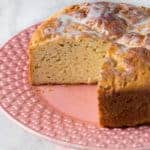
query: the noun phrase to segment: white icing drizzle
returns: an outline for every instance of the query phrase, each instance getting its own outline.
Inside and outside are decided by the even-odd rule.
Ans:
[[[145,34],[150,33],[150,16],[148,19],[142,20],[142,21],[138,23],[133,26],[135,28],[132,30],[141,34]]]
[[[57,33],[64,33],[64,31],[67,25],[71,23],[71,22],[75,22],[78,20],[76,19],[75,19],[72,17],[68,15],[63,15],[59,17],[59,21],[61,24],[56,30]]]
[[[65,15],[65,17],[69,19],[70,21],[70,22],[81,25],[81,26],[85,26],[85,30],[81,31],[77,30],[78,29],[74,30],[73,31],[79,33],[80,31],[80,34],[84,33],[97,36],[100,37],[100,33],[91,29],[90,30],[88,26],[87,28],[86,21],[85,19],[81,19],[81,20],[74,17],[68,16]],[[63,25],[65,29],[65,22]],[[72,31],[70,33],[72,34]]]
[[[139,35],[134,33],[135,34],[131,33],[128,33],[130,34],[126,34],[124,35],[120,38],[116,40],[116,43],[121,44],[129,48],[143,46],[144,41],[143,43],[144,38]]]
[[[65,15],[61,15],[58,19],[58,21],[60,25],[54,29],[50,27],[44,29],[44,34],[46,35],[53,34],[57,34],[66,35],[66,34],[71,36],[76,35],[80,35],[81,33],[80,31],[73,29],[72,28],[71,32],[65,32],[65,28],[66,30],[68,26],[72,23],[81,24],[81,23],[77,18],[67,15],[63,14]]]
[[[127,48],[140,47],[138,46],[145,47],[144,42],[141,38],[140,40],[140,37],[136,36],[136,33],[141,35],[146,36],[147,33],[150,33],[150,18],[145,18],[147,19],[142,20],[134,25],[131,26],[131,29],[129,26],[128,32],[125,34],[135,33],[135,36],[129,38],[124,35],[115,41],[116,43],[121,44],[127,47]]]
[[[72,36],[77,35],[81,35],[83,33],[91,35],[94,35],[100,37],[100,36],[99,32],[89,29],[84,22],[86,21],[82,21],[79,19],[65,14],[61,16],[58,19],[59,23],[60,21],[60,26],[55,29],[57,30],[55,30],[51,28],[50,27],[45,29],[44,32],[46,35],[54,33],[64,35],[68,35]],[[69,32],[67,29],[67,27],[70,27],[68,26],[72,24],[77,24],[83,26],[85,26],[85,30],[82,31],[82,32],[77,29],[72,28],[71,32],[70,30]],[[68,31],[66,33],[65,30],[66,30]]]
[[[101,17],[101,15],[105,13],[106,14],[110,13],[110,9],[109,12],[107,9],[107,12],[105,6],[101,5],[102,4],[97,5],[94,3],[93,3],[89,5],[87,9],[89,9],[87,16],[84,18],[77,18],[74,16],[73,16],[66,14],[59,16],[58,21],[60,22],[60,26],[56,28],[56,30],[51,29],[53,28],[49,28],[49,27],[44,30],[44,34],[47,35],[55,33],[58,34],[62,34],[62,35],[69,33],[67,34],[75,35],[84,33],[89,34],[95,35],[99,37],[103,35],[107,36],[109,34],[107,30],[106,30],[103,22],[101,25],[101,27],[97,27],[97,26],[96,22],[91,29],[87,26],[87,23],[92,20],[94,19],[96,20]],[[68,32],[67,28],[71,23],[78,24],[84,26],[88,28],[89,29],[84,31],[74,30]],[[65,30],[67,30],[67,31],[65,34]],[[99,29],[99,31],[96,30]]]
[[[95,4],[91,4],[89,7],[89,11],[87,17],[85,19],[87,20],[95,18],[99,18],[105,11],[105,7],[102,5],[97,5],[94,3]]]

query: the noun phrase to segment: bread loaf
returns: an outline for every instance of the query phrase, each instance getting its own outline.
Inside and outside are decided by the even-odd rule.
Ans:
[[[100,2],[77,4],[66,8],[53,15],[41,24],[33,34],[29,46],[29,69],[30,83],[34,85],[47,84],[98,84],[99,118],[101,126],[115,127],[130,126],[146,123],[150,123],[150,44],[150,8],[140,7],[122,3]]]

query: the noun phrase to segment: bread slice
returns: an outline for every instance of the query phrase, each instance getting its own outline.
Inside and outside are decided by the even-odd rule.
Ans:
[[[113,127],[132,126],[145,123],[150,123],[150,77],[149,79],[150,71],[150,8],[138,7],[131,5],[121,3],[101,2],[94,2],[92,3],[84,3],[71,6],[64,9],[55,14],[41,24],[33,34],[29,46],[29,69],[30,83],[34,85],[47,84],[89,84],[98,83],[98,92],[100,125],[103,126]]]

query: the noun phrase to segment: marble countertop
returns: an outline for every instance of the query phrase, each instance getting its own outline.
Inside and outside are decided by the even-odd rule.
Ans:
[[[25,28],[42,20],[46,18],[51,14],[61,8],[67,5],[69,5],[73,3],[77,3],[82,1],[84,0],[0,0],[0,45],[1,45],[18,32]],[[59,150],[63,149],[63,148],[57,145],[53,144],[49,141],[34,135],[26,131],[7,118],[4,114],[0,108],[0,150]],[[136,4],[141,5],[139,4],[145,5],[150,7],[150,1],[148,0],[116,0],[114,1],[121,2],[127,2]]]

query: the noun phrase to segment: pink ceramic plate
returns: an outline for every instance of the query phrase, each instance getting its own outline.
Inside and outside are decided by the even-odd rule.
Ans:
[[[27,74],[28,67],[27,50],[28,42],[33,31],[36,29],[37,25],[35,25],[25,30],[14,37],[1,48],[0,53],[0,105],[10,116],[29,129],[38,133],[48,139],[62,143],[69,146],[74,147],[92,149],[113,149],[117,150],[126,149],[144,149],[150,149],[150,127],[146,126],[142,126],[135,128],[130,128],[122,129],[116,128],[112,129],[104,128],[99,128],[98,126],[97,113],[96,86],[90,85],[66,86],[31,86],[28,82],[28,72]]]

